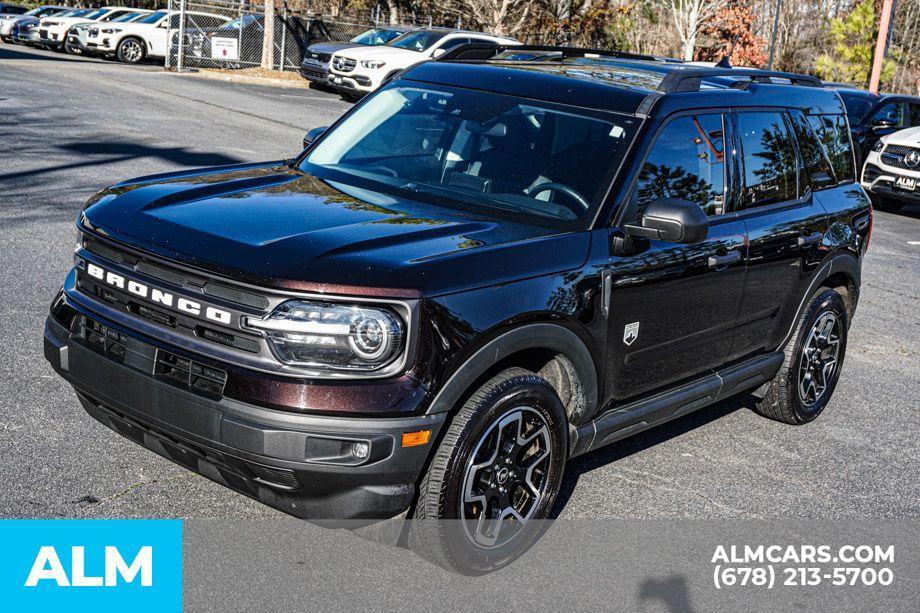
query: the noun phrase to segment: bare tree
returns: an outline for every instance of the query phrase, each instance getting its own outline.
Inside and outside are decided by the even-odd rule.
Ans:
[[[497,35],[509,36],[520,32],[529,20],[534,3],[530,0],[458,0],[460,13],[468,16],[469,20],[482,26],[485,30]]]
[[[274,66],[274,33],[275,19],[274,0],[264,0],[263,48],[262,52],[261,67],[270,71]]]
[[[670,0],[670,4],[673,21],[681,44],[681,58],[690,62],[693,58],[698,36],[704,25],[711,22],[719,11],[727,4],[727,0]]]

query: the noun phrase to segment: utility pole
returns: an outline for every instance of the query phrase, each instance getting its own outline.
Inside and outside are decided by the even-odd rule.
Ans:
[[[782,2],[782,0],[777,0],[775,10],[775,12],[768,63],[768,71],[773,69],[777,41],[779,21]]]
[[[883,0],[882,11],[880,20],[878,36],[876,44],[869,86],[869,91],[877,94],[879,87],[882,69],[887,52],[889,37],[890,24],[892,17],[893,0]]]

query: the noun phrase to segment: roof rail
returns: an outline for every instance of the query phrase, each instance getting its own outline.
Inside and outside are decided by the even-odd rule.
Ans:
[[[497,55],[507,51],[516,52],[538,52],[557,53],[561,54],[561,58],[597,56],[624,59],[651,61],[668,61],[667,59],[654,56],[613,50],[560,46],[534,45],[505,45],[482,43],[468,43],[450,50],[438,57],[436,61],[452,61],[487,60],[492,59]]]
[[[823,82],[814,76],[776,71],[770,71],[757,69],[713,68],[686,68],[674,69],[663,78],[657,89],[663,93],[691,92],[699,90],[703,79],[724,77],[728,78],[745,77],[749,78],[751,82],[764,83],[773,83],[772,79],[776,78],[788,80],[793,85],[813,87],[823,87]]]

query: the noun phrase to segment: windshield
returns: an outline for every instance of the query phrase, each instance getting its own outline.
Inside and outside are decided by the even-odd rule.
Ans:
[[[112,23],[121,22],[125,22],[130,21],[139,17],[141,13],[134,12],[130,12],[120,16],[112,20],[111,19]]]
[[[609,113],[596,113],[481,91],[425,86],[392,86],[375,95],[322,139],[304,160],[302,169],[318,177],[394,195],[416,198],[486,216],[512,216],[515,220],[572,229],[587,226],[609,183],[610,175],[628,147],[638,119]]]
[[[57,17],[80,17],[84,16],[92,10],[90,9],[80,9],[78,10],[72,10],[61,13],[54,15]]]
[[[350,40],[350,41],[360,45],[375,46],[384,45],[400,36],[402,32],[398,30],[379,28],[368,30]]]
[[[838,92],[843,100],[846,109],[846,113],[851,124],[856,124],[860,122],[872,108],[876,99],[860,95],[856,95],[842,92]]]
[[[95,20],[109,12],[109,9],[100,9],[92,12],[86,15],[85,14],[86,19],[91,20]]]
[[[447,32],[431,31],[416,31],[407,33],[392,41],[389,46],[420,52],[424,51],[436,43],[447,34]]]
[[[139,19],[136,23],[152,24],[157,22],[161,19],[166,15],[166,11],[157,11],[150,14],[143,18]]]
[[[247,14],[232,20],[221,26],[223,28],[230,29],[234,28],[238,29],[247,27],[258,22],[257,16]]]

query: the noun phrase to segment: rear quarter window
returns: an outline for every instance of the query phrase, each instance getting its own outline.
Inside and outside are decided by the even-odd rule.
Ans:
[[[845,116],[840,114],[809,115],[808,121],[825,151],[834,171],[838,183],[847,183],[855,181],[855,165],[851,138]]]

